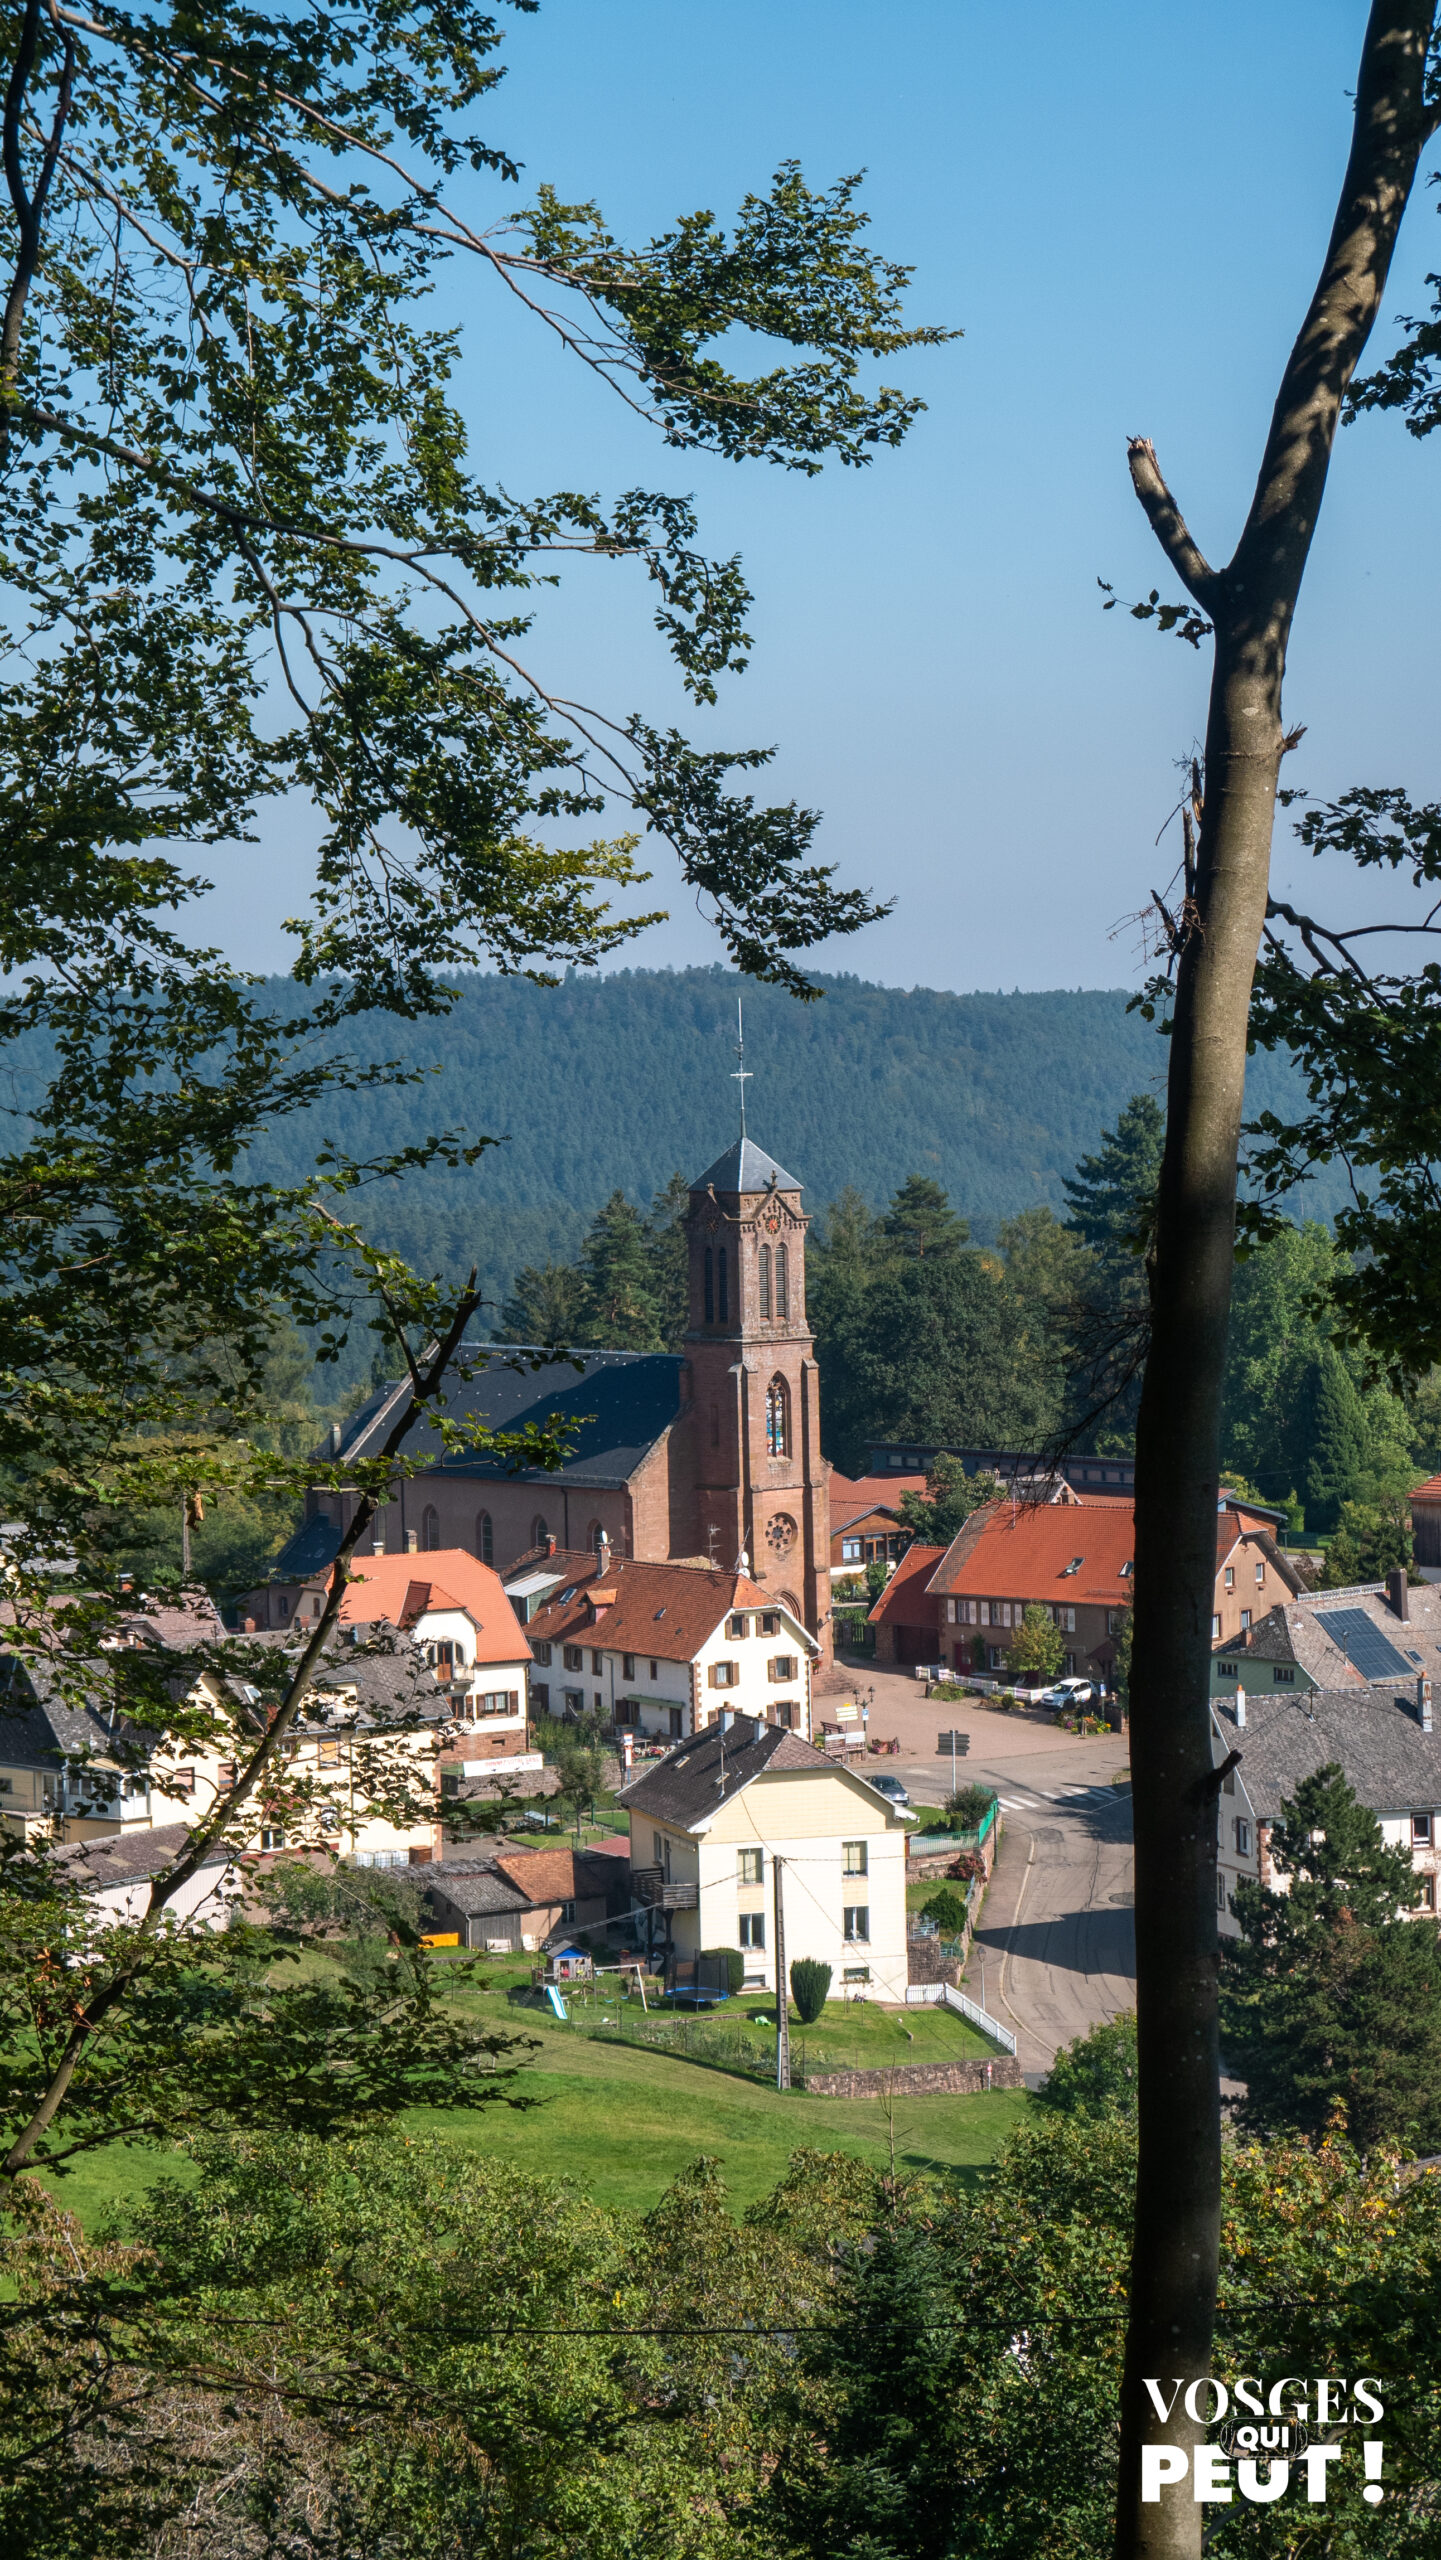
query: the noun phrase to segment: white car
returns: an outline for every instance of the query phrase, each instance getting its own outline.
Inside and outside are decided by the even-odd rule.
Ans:
[[[1094,1681],[1079,1676],[1064,1679],[1042,1693],[1040,1703],[1058,1709],[1090,1706],[1101,1703],[1102,1691]]]

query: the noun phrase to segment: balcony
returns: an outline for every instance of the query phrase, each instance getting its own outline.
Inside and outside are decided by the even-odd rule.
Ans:
[[[658,1865],[631,1869],[633,1899],[643,1907],[669,1911],[690,1911],[698,1908],[698,1887],[695,1883],[671,1882]]]

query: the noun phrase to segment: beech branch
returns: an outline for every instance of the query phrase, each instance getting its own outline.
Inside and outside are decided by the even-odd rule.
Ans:
[[[1160,545],[1183,584],[1203,610],[1211,613],[1216,603],[1219,580],[1197,546],[1161,472],[1153,444],[1147,438],[1133,437],[1128,442],[1128,460],[1134,488]]]

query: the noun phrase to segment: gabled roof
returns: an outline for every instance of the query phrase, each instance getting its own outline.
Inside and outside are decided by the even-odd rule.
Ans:
[[[894,1508],[899,1495],[908,1490],[924,1495],[927,1483],[925,1473],[884,1475],[874,1474],[857,1479],[849,1479],[833,1466],[829,1478],[832,1521],[845,1506]]]
[[[555,1487],[566,1485],[623,1486],[680,1411],[680,1355],[581,1349],[562,1360],[542,1360],[525,1346],[463,1345],[456,1364],[475,1371],[467,1382],[453,1371],[446,1379],[446,1418],[453,1423],[472,1419],[492,1431],[517,1432],[557,1416],[572,1423],[571,1455],[561,1470],[514,1469],[508,1457],[479,1451],[448,1455],[434,1421],[424,1417],[403,1440],[404,1453],[439,1473]],[[333,1464],[375,1455],[411,1398],[408,1383],[382,1390],[350,1421]],[[288,1560],[312,1525],[308,1522],[272,1568],[272,1578],[297,1578]]]
[[[1269,1521],[1225,1505],[1217,1513],[1216,1571],[1218,1575],[1242,1545],[1259,1552],[1274,1569],[1284,1586],[1294,1594],[1307,1589],[1293,1561],[1280,1549]]]
[[[629,1810],[680,1828],[698,1831],[707,1827],[714,1814],[759,1778],[773,1772],[828,1772],[844,1785],[848,1774],[839,1764],[786,1729],[764,1724],[753,1718],[737,1717],[728,1729],[712,1724],[699,1736],[681,1742],[622,1789],[619,1799]],[[875,1797],[891,1817],[893,1810],[882,1796]]]
[[[1128,1606],[1133,1598],[1133,1579],[1121,1570],[1135,1557],[1132,1506],[1027,1504],[1002,1500],[970,1516],[936,1568],[928,1586],[935,1594],[960,1594],[1034,1602]]]
[[[114,1885],[124,1885],[159,1874],[180,1853],[190,1838],[190,1826],[182,1822],[72,1843],[53,1852],[56,1869],[83,1884],[97,1889]],[[200,1871],[231,1864],[234,1856],[233,1847],[220,1843],[212,1846],[201,1858]]]
[[[1441,1588],[1422,1584],[1407,1591],[1408,1616],[1402,1620],[1392,1608],[1383,1586],[1370,1585],[1344,1589],[1301,1591],[1274,1608],[1250,1630],[1250,1650],[1268,1659],[1298,1662],[1322,1689],[1364,1688],[1365,1678],[1342,1640],[1343,1628],[1327,1626],[1336,1611],[1359,1612],[1404,1657],[1413,1674],[1441,1682]]]
[[[342,1626],[367,1625],[384,1619],[403,1630],[411,1630],[424,1615],[447,1610],[464,1612],[475,1630],[475,1659],[478,1665],[524,1662],[528,1651],[526,1637],[497,1572],[460,1548],[418,1554],[362,1555],[352,1560],[351,1574],[339,1612]]]
[[[801,1192],[803,1185],[749,1138],[739,1139],[688,1187],[694,1192],[714,1188],[717,1193],[757,1193],[765,1190],[773,1183],[782,1191]]]
[[[1362,1685],[1350,1688],[1248,1695],[1244,1727],[1237,1726],[1234,1700],[1212,1701],[1213,1724],[1227,1752],[1235,1748],[1241,1755],[1239,1778],[1258,1819],[1275,1820],[1301,1780],[1330,1763],[1338,1763],[1358,1800],[1376,1815],[1441,1809],[1441,1733],[1423,1734],[1413,1700],[1387,1689]]]
[[[941,1547],[915,1542],[907,1551],[869,1613],[869,1624],[896,1623],[911,1625],[934,1622],[937,1604],[930,1588],[930,1578],[946,1553]]]
[[[527,1907],[527,1897],[493,1866],[460,1870],[445,1864],[430,1869],[426,1881],[427,1896],[444,1900],[457,1910],[469,1916],[495,1915],[506,1916],[518,1913]]]
[[[1441,1503],[1441,1475],[1434,1475],[1414,1488],[1409,1498],[1413,1502],[1418,1500],[1429,1503]]]
[[[532,1616],[525,1631],[531,1642],[582,1643],[673,1662],[690,1662],[731,1611],[781,1612],[805,1652],[815,1653],[814,1642],[788,1607],[742,1573],[687,1563],[656,1563],[612,1556],[603,1573],[592,1555],[579,1573]],[[592,1602],[602,1591],[616,1595],[594,1616]]]

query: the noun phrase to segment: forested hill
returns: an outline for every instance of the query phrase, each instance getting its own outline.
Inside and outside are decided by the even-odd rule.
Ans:
[[[367,1216],[377,1237],[431,1269],[480,1262],[488,1292],[501,1295],[517,1265],[572,1251],[590,1214],[616,1188],[644,1201],[677,1170],[694,1176],[728,1143],[736,1126],[735,975],[720,968],[571,977],[558,990],[475,976],[444,1021],[366,1025],[371,1051],[442,1071],[397,1092],[330,1098],[308,1118],[282,1125],[265,1147],[264,1170],[300,1179],[326,1140],[366,1158],[443,1126],[503,1138],[472,1170],[416,1179],[370,1198]],[[939,1180],[984,1242],[1000,1220],[1037,1201],[1062,1206],[1061,1183],[1136,1089],[1162,1092],[1166,1046],[1114,990],[976,995],[892,989],[845,977],[822,980],[823,997],[807,1007],[773,989],[744,984],[748,1110],[752,1134],[803,1182],[813,1211],[850,1183],[878,1206],[912,1170]],[[1252,1107],[1290,1098],[1290,1070],[1261,1057],[1252,1062]]]

